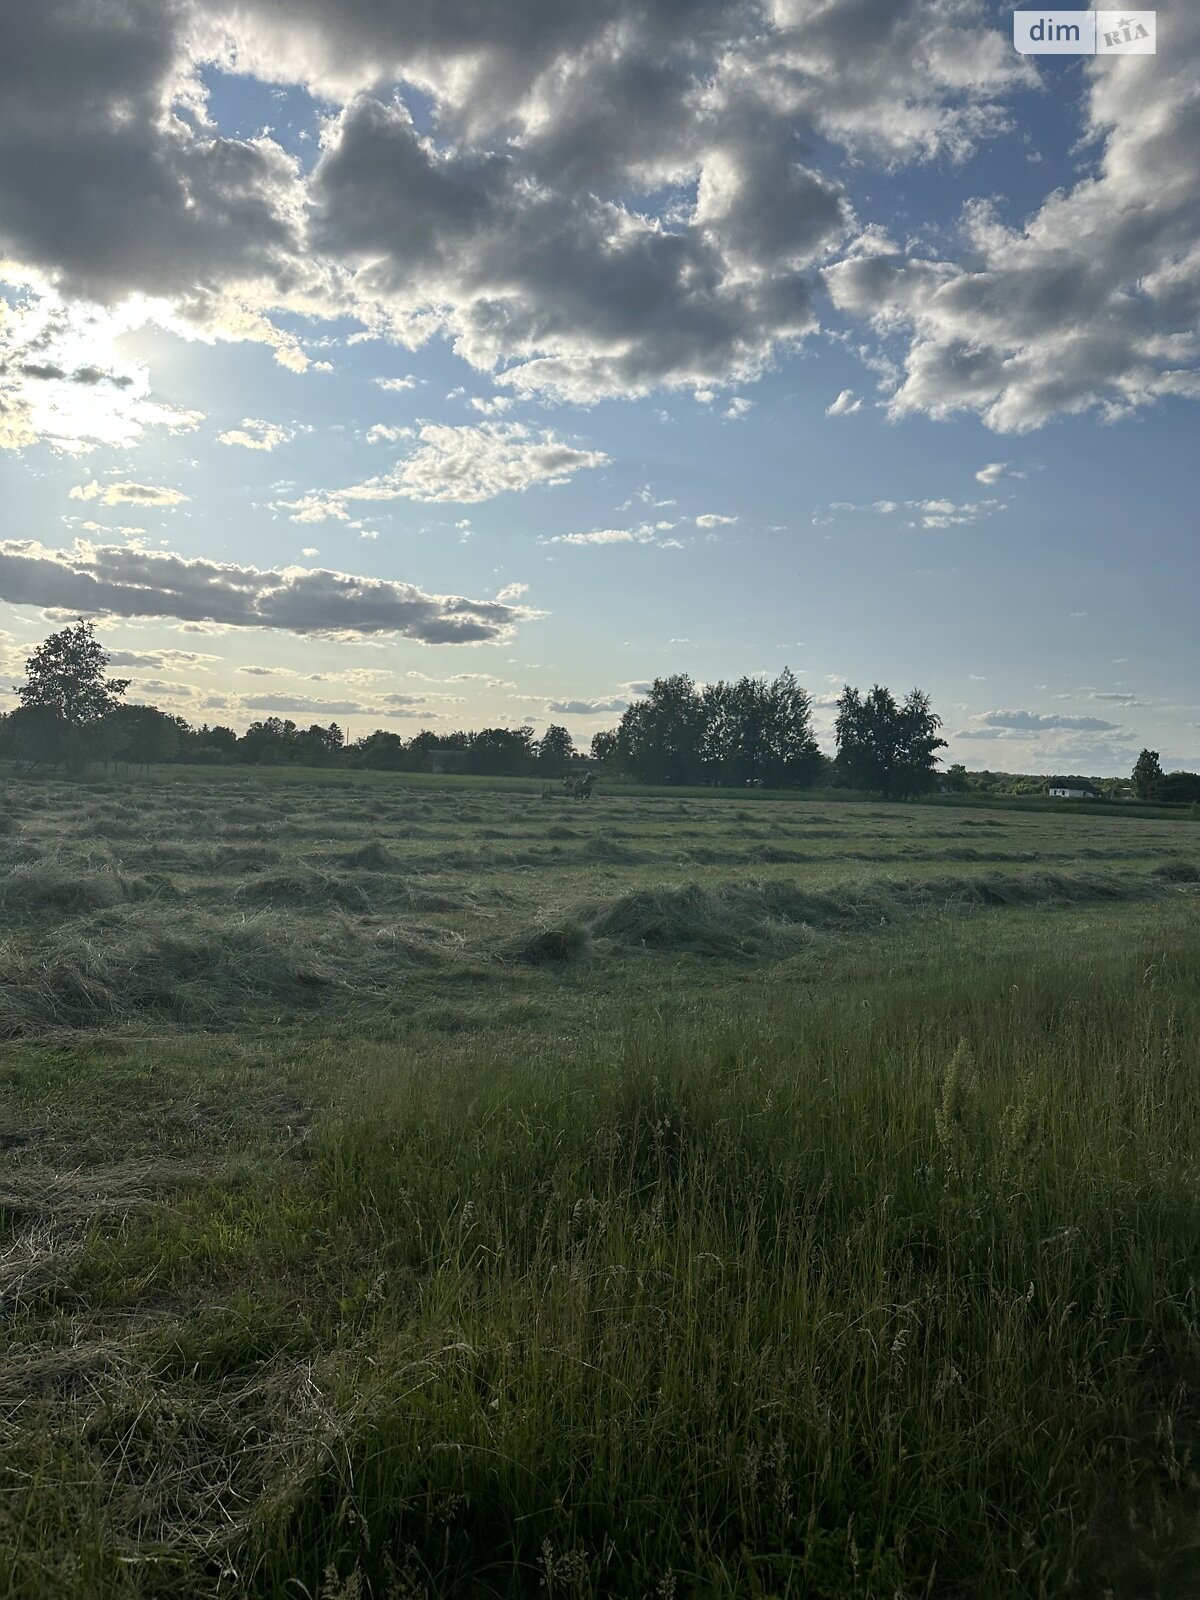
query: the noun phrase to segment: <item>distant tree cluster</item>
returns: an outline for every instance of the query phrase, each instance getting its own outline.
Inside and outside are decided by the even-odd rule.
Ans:
[[[90,622],[83,621],[50,636],[26,661],[26,683],[17,687],[18,707],[0,719],[0,756],[33,765],[77,770],[95,761],[145,765],[162,763],[284,765],[317,767],[337,765],[403,771],[426,771],[441,763],[449,770],[492,775],[560,775],[579,755],[566,728],[551,724],[538,741],[528,726],[441,734],[423,731],[408,739],[380,729],[349,745],[337,724],[301,727],[291,720],[272,716],[251,723],[242,735],[222,725],[196,727],[153,706],[123,702],[129,681],[107,676],[109,660]]]
[[[836,703],[836,757],[823,756],[813,734],[811,697],[788,669],[771,681],[757,675],[699,685],[684,673],[656,679],[646,694],[625,710],[617,727],[593,736],[588,763],[610,775],[653,784],[804,788],[835,786],[897,799],[940,788],[951,793],[1044,795],[1046,776],[968,771],[959,763],[938,774],[941,724],[926,693],[915,688],[901,701],[879,684],[866,693],[847,685]],[[401,772],[445,771],[479,775],[560,777],[585,760],[565,726],[550,724],[539,739],[528,726],[435,733],[425,729],[410,737],[378,729],[349,744],[338,724],[302,726],[274,716],[251,723],[242,735],[227,726],[194,726],[151,705],[125,703],[128,681],[107,676],[109,660],[90,622],[81,621],[48,637],[28,659],[16,709],[0,718],[0,758],[75,771],[93,762],[337,766]],[[1129,781],[1109,778],[1055,780],[1090,787],[1103,798],[1200,805],[1200,774],[1184,771],[1163,772],[1158,751],[1142,750]]]
[[[528,726],[435,734],[425,729],[409,738],[381,729],[348,744],[338,725],[301,727],[291,720],[273,716],[254,722],[240,735],[223,725],[195,727],[154,707],[123,702],[129,681],[107,677],[108,659],[91,623],[83,621],[50,637],[28,658],[26,683],[18,688],[19,705],[0,726],[0,755],[34,764],[78,768],[95,761],[147,764],[166,762],[355,767],[397,771],[441,770],[484,775],[559,777],[582,759],[567,728],[552,723],[538,740]],[[810,788],[819,783],[836,783],[889,796],[921,793],[935,783],[940,722],[922,691],[915,690],[901,703],[878,685],[866,696],[847,686],[838,704],[836,761],[823,757],[813,735],[811,698],[788,669],[772,681],[750,676],[698,686],[685,674],[656,679],[648,693],[626,709],[617,728],[594,736],[589,761],[607,772],[649,783]]]
[[[1132,780],[1138,798],[1155,803],[1200,803],[1200,774],[1180,770],[1164,773],[1161,767],[1159,752],[1143,748],[1134,766]]]
[[[680,674],[655,680],[647,694],[625,710],[617,729],[594,736],[590,754],[606,771],[649,783],[744,785],[751,782],[780,787],[811,787],[821,775],[825,764],[812,733],[810,697],[788,670],[772,682],[750,677],[698,687],[688,675]]]
[[[425,729],[408,739],[390,731],[378,730],[346,747],[347,765],[383,770],[415,772],[437,770],[480,775],[561,777],[569,764],[580,757],[566,729],[551,724],[539,742],[528,726],[435,734]]]
[[[928,695],[916,688],[899,704],[887,689],[877,685],[866,696],[847,686],[838,702],[835,729],[838,748],[837,765],[848,786],[894,798],[929,792],[937,782],[937,751],[947,745],[938,734],[942,720],[933,713]]]

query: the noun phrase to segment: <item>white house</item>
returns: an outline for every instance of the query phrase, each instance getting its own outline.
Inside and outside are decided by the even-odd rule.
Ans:
[[[1094,787],[1075,779],[1052,779],[1049,785],[1048,792],[1051,797],[1074,799],[1099,799],[1099,793]]]

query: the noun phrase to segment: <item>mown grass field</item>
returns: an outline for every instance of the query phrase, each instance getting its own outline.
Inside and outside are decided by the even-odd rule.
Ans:
[[[707,796],[541,797],[539,787],[176,771],[157,782],[7,779],[0,805],[0,1268],[0,1594],[15,1596],[416,1596],[1185,1597],[1200,1593],[1200,1096],[1200,825],[1194,819]]]

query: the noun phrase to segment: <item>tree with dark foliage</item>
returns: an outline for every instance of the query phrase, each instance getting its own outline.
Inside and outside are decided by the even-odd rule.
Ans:
[[[104,674],[110,658],[95,636],[95,625],[80,618],[75,626],[50,635],[26,661],[26,682],[16,690],[23,707],[49,710],[74,729],[84,728],[99,721],[118,706],[130,680],[107,679]]]
[[[6,720],[5,747],[19,759],[42,765],[63,765],[73,769],[110,755],[115,737],[110,720],[128,686],[128,680],[106,678],[109,656],[96,638],[93,623],[79,619],[76,625],[50,635],[26,661],[26,682],[15,689],[21,703]]]
[[[1133,768],[1132,780],[1135,791],[1139,799],[1149,799],[1154,785],[1163,775],[1158,752],[1143,748]]]
[[[928,792],[936,783],[937,750],[947,745],[937,734],[942,722],[932,711],[928,694],[914,688],[901,705],[887,689],[876,684],[867,696],[847,684],[837,703],[836,735],[838,750],[836,766],[847,786],[892,798]]]
[[[109,746],[108,758],[132,765],[145,765],[165,763],[174,760],[182,742],[182,735],[187,726],[181,719],[167,714],[155,707],[142,704],[123,704],[115,707],[104,720]]]
[[[1154,803],[1185,804],[1200,804],[1200,774],[1182,770],[1159,775],[1150,786],[1148,797]]]
[[[561,775],[570,763],[579,757],[569,730],[560,725],[549,724],[538,743],[537,764],[539,772],[554,776]]]

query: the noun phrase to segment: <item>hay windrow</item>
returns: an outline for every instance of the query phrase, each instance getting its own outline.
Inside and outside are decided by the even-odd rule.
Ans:
[[[276,907],[333,907],[362,912],[371,910],[371,900],[364,886],[348,875],[327,873],[308,866],[256,874],[244,880],[234,892],[233,898],[236,903]]]
[[[291,1009],[310,1010],[320,993],[347,986],[346,969],[354,948],[353,935],[335,919],[318,930],[269,911],[235,918],[185,905],[168,911],[125,910],[97,924],[68,924],[37,944],[15,938],[0,944],[0,1038],[30,1038],[66,1030],[144,1024],[147,1020],[207,1027],[232,1025],[257,1004],[286,1002]]]
[[[531,928],[507,942],[499,952],[502,959],[531,966],[564,966],[576,964],[590,956],[593,948],[590,931],[583,923],[573,920],[557,920]]]
[[[1165,882],[1173,884],[1200,884],[1200,865],[1188,862],[1168,862],[1160,865],[1154,869],[1155,876]]]
[[[401,869],[403,863],[380,841],[376,840],[366,843],[351,851],[335,855],[331,858],[334,863],[348,870],[380,872],[393,872]]]
[[[151,898],[157,894],[171,897],[173,892],[168,881],[157,877],[128,877],[116,871],[75,871],[48,863],[43,860],[14,867],[0,875],[0,915],[6,920],[31,920],[46,916],[70,916],[102,909],[132,901]]]
[[[1010,876],[950,877],[901,880],[873,879],[848,883],[825,890],[809,890],[793,880],[733,880],[714,886],[695,883],[633,891],[594,909],[589,923],[593,934],[618,946],[710,955],[761,955],[787,947],[797,930],[839,932],[870,929],[917,915],[953,914],[990,907],[1049,907],[1125,899],[1154,892],[1151,884],[1084,874],[1030,873]]]

